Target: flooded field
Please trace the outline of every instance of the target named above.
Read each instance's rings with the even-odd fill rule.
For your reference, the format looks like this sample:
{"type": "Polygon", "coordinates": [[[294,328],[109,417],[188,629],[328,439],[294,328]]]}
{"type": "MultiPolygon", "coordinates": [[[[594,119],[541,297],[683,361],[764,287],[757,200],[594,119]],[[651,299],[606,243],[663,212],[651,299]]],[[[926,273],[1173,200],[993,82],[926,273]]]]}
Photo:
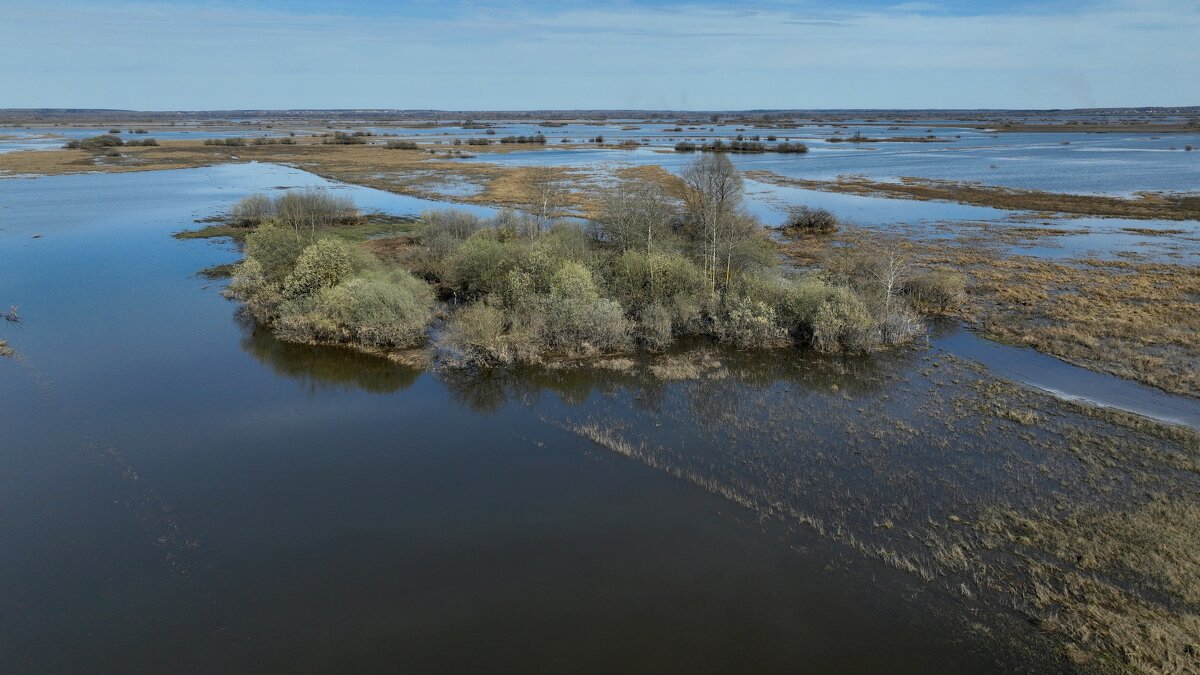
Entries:
{"type": "MultiPolygon", "coordinates": [[[[908,176],[1055,192],[1129,196],[1140,191],[1194,191],[1200,182],[1200,153],[1187,149],[1200,147],[1200,133],[1160,133],[1133,131],[1090,131],[1024,132],[978,128],[978,122],[944,120],[926,128],[910,123],[802,123],[779,126],[726,123],[696,124],[618,120],[609,122],[519,123],[500,121],[474,124],[440,123],[421,127],[332,124],[287,125],[284,129],[245,124],[152,127],[143,135],[122,127],[126,139],[145,137],[167,140],[296,135],[302,138],[323,134],[365,132],[376,135],[369,142],[378,144],[397,139],[442,143],[465,142],[471,138],[495,140],[513,136],[545,136],[544,150],[507,155],[505,162],[547,165],[658,164],[675,170],[692,158],[686,153],[673,153],[675,143],[752,138],[771,146],[786,142],[802,142],[810,148],[804,155],[756,154],[736,157],[740,169],[770,171],[786,177],[829,179],[851,175],[886,181],[908,176]],[[614,149],[624,143],[635,144],[632,149],[614,149]],[[845,142],[857,135],[866,141],[845,142]]],[[[103,128],[43,127],[0,127],[0,153],[31,149],[55,149],[67,140],[105,133],[103,128]]]]}
{"type": "MultiPolygon", "coordinates": [[[[282,343],[245,319],[200,270],[240,258],[232,242],[173,239],[253,192],[319,185],[351,196],[362,209],[406,216],[446,204],[332,182],[289,167],[249,162],[196,169],[0,179],[0,302],[20,306],[22,323],[1,328],[18,355],[0,361],[0,542],[0,655],[14,672],[313,671],[395,668],[417,671],[726,672],[1040,672],[1109,669],[1106,653],[1122,652],[1135,668],[1195,667],[1194,565],[1166,569],[1157,561],[1109,553],[1107,518],[1129,516],[1160,540],[1189,536],[1200,491],[1200,403],[966,334],[953,322],[932,328],[930,343],[872,357],[823,356],[787,350],[754,355],[698,344],[663,355],[487,376],[450,369],[417,370],[347,350],[282,343]]],[[[782,194],[754,184],[760,213],[778,212],[770,200],[828,197],[873,224],[997,219],[994,209],[816,193],[782,194]]]]}

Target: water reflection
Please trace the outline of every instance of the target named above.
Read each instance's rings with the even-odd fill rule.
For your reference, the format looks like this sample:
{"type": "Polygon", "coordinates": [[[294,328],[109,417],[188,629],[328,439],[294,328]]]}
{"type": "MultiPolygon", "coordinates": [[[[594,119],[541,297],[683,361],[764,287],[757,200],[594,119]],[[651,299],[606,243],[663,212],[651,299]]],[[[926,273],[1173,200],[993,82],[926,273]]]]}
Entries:
{"type": "MultiPolygon", "coordinates": [[[[669,352],[490,371],[437,366],[434,374],[456,404],[478,413],[495,413],[511,402],[532,407],[550,393],[567,406],[582,406],[595,396],[623,396],[643,410],[658,410],[665,390],[698,380],[722,386],[697,388],[698,393],[734,387],[757,392],[780,386],[786,391],[863,396],[878,393],[902,372],[910,370],[921,349],[906,349],[871,356],[829,355],[793,350],[743,352],[723,348],[705,340],[694,340],[669,352]],[[691,375],[659,377],[655,369],[704,360],[705,366],[691,375]]],[[[246,317],[237,318],[243,331],[242,348],[278,374],[300,382],[310,391],[359,389],[371,393],[392,393],[409,388],[423,372],[419,369],[394,363],[385,358],[337,347],[298,344],[281,341],[246,317]]]]}
{"type": "Polygon", "coordinates": [[[382,358],[336,347],[295,344],[276,339],[267,328],[255,325],[250,319],[240,318],[244,334],[241,343],[242,348],[277,374],[299,382],[310,392],[315,393],[322,390],[361,391],[379,394],[395,393],[407,389],[417,380],[421,371],[382,358]]]}

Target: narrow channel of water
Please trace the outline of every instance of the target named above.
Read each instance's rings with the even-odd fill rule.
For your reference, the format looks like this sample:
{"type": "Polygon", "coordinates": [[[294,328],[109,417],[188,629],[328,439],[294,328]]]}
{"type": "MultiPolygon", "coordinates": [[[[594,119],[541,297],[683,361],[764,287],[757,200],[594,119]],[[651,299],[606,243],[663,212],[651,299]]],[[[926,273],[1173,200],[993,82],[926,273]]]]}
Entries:
{"type": "Polygon", "coordinates": [[[1172,394],[1129,380],[1086,369],[1028,348],[1006,345],[982,338],[967,330],[956,329],[935,337],[932,342],[934,346],[956,356],[979,362],[999,377],[1031,386],[1064,399],[1131,412],[1160,421],[1200,429],[1200,400],[1172,394]]]}

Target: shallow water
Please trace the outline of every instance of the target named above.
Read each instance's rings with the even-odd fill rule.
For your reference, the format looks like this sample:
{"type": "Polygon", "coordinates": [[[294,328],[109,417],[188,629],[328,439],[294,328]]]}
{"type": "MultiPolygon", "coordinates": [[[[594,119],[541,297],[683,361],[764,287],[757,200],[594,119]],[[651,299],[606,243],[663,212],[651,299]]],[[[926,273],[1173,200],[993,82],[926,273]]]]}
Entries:
{"type": "MultiPolygon", "coordinates": [[[[1174,221],[1090,217],[1058,219],[1035,213],[949,202],[875,197],[797,188],[748,179],[746,187],[748,209],[765,224],[773,227],[783,223],[789,206],[798,205],[829,209],[840,219],[853,224],[887,230],[899,228],[927,238],[952,238],[954,234],[938,224],[979,223],[1002,228],[1014,225],[1076,230],[1074,235],[1044,236],[1003,246],[1002,252],[1052,259],[1091,258],[1106,260],[1122,259],[1132,252],[1145,261],[1193,264],[1200,261],[1200,220],[1174,221]],[[1129,230],[1138,229],[1183,230],[1182,235],[1149,235],[1129,230]]],[[[609,149],[559,150],[551,149],[476,156],[461,161],[506,165],[579,167],[606,175],[623,166],[657,165],[678,174],[699,155],[692,153],[662,152],[644,148],[630,151],[609,149]]],[[[805,170],[787,173],[796,157],[780,155],[730,155],[740,170],[766,169],[784,175],[808,178],[817,177],[805,170]]],[[[1196,163],[1195,180],[1182,190],[1193,190],[1200,185],[1200,162],[1196,163]]],[[[1037,177],[1040,170],[1057,171],[1051,165],[1021,175],[1037,177]]],[[[1040,184],[1036,189],[1053,190],[1048,184],[1040,184]]]]}
{"type": "MultiPolygon", "coordinates": [[[[23,324],[3,327],[19,358],[0,360],[0,541],[0,647],[7,667],[20,672],[114,671],[307,672],[338,670],[656,672],[794,671],[798,663],[819,670],[913,672],[1006,670],[1027,657],[965,629],[954,611],[929,612],[925,595],[904,575],[875,563],[847,560],[844,550],[814,536],[777,532],[754,512],[686,482],[607,452],[561,427],[570,409],[642,398],[641,389],[606,389],[599,380],[555,386],[490,387],[487,382],[457,382],[340,350],[287,346],[236,319],[234,306],[195,271],[238,257],[229,244],[170,238],[254,190],[326,183],[301,171],[248,163],[183,171],[0,180],[0,301],[20,306],[23,324]]],[[[365,208],[410,213],[431,203],[340,185],[365,208]]],[[[859,378],[838,376],[847,388],[859,378]]]]}
{"type": "MultiPolygon", "coordinates": [[[[966,129],[933,129],[945,143],[830,143],[825,139],[832,134],[846,136],[858,131],[869,137],[925,135],[924,130],[887,131],[877,127],[736,132],[734,127],[719,127],[703,136],[709,139],[772,133],[808,144],[811,152],[799,155],[765,153],[732,155],[735,164],[742,170],[767,170],[787,177],[827,179],[853,175],[888,181],[906,177],[972,182],[1023,189],[1080,194],[1105,194],[1127,196],[1139,191],[1193,192],[1200,188],[1200,152],[1184,150],[1189,145],[1200,149],[1200,133],[1186,134],[1085,133],[1081,132],[988,134],[966,129]]],[[[505,154],[503,162],[591,166],[601,163],[659,164],[673,171],[695,158],[695,154],[670,152],[678,136],[697,138],[686,134],[670,134],[671,138],[649,137],[650,146],[629,150],[608,148],[556,149],[556,139],[549,134],[544,150],[505,154]]],[[[605,134],[606,143],[613,144],[625,139],[637,140],[636,132],[625,132],[634,136],[605,134]]],[[[581,136],[571,136],[571,141],[581,141],[595,130],[581,136]]],[[[473,161],[490,161],[495,157],[486,154],[473,161]]]]}
{"type": "MultiPolygon", "coordinates": [[[[681,140],[699,141],[732,138],[739,135],[805,142],[811,149],[806,155],[738,155],[733,158],[740,168],[769,170],[784,176],[829,179],[851,174],[886,181],[908,176],[1067,193],[1129,195],[1141,190],[1186,192],[1200,189],[1200,151],[1186,152],[1187,145],[1200,149],[1200,133],[1170,134],[1071,131],[1038,133],[1020,132],[999,133],[964,127],[891,127],[852,121],[835,125],[808,123],[796,128],[775,129],[723,124],[684,125],[679,133],[674,122],[653,123],[621,119],[607,124],[588,123],[551,127],[521,122],[490,122],[491,134],[457,124],[418,129],[372,125],[340,127],[342,131],[369,130],[379,135],[420,140],[546,135],[546,152],[511,155],[504,160],[512,163],[532,154],[538,163],[593,165],[606,162],[661,163],[670,168],[690,160],[689,154],[661,153],[681,140]],[[582,143],[601,135],[609,145],[631,140],[647,145],[635,150],[592,149],[560,150],[561,142],[582,143]],[[829,137],[849,137],[856,133],[871,138],[935,136],[939,142],[830,143],[829,137]]],[[[63,140],[97,135],[106,129],[42,126],[0,128],[0,144],[0,152],[61,147],[63,140]],[[51,133],[57,138],[37,138],[51,133]]],[[[125,138],[191,139],[282,135],[284,131],[226,126],[182,126],[141,135],[123,134],[125,138]]],[[[300,134],[329,133],[332,129],[316,126],[299,130],[300,134]]],[[[964,123],[960,120],[941,120],[945,123],[964,123]]]]}
{"type": "MultiPolygon", "coordinates": [[[[78,140],[100,135],[108,135],[108,128],[82,127],[33,126],[29,127],[0,127],[0,153],[28,150],[52,150],[62,148],[68,140],[78,140]]],[[[246,129],[223,127],[205,127],[151,128],[145,134],[131,133],[138,125],[130,127],[121,127],[121,134],[114,134],[127,142],[152,138],[158,140],[194,140],[236,137],[252,138],[259,137],[282,137],[288,135],[286,131],[275,131],[258,128],[246,129]]]]}
{"type": "Polygon", "coordinates": [[[955,356],[979,362],[1000,377],[1040,389],[1060,398],[1126,411],[1163,422],[1200,429],[1200,400],[1172,394],[1128,380],[1079,367],[1031,349],[1001,344],[980,337],[962,329],[949,329],[932,341],[933,345],[955,356]]]}

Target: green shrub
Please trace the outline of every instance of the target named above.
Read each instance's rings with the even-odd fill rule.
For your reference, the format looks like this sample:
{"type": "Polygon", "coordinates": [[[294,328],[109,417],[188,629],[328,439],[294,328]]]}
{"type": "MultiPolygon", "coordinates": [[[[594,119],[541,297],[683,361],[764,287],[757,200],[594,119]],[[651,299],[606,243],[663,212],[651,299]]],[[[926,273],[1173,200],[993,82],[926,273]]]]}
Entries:
{"type": "Polygon", "coordinates": [[[64,147],[70,149],[75,149],[96,150],[122,146],[126,143],[119,137],[110,135],[102,135],[78,140],[69,140],[64,147]]]}
{"type": "Polygon", "coordinates": [[[346,338],[359,343],[379,347],[406,347],[423,342],[426,328],[433,315],[434,298],[431,288],[423,281],[402,270],[397,270],[385,275],[374,275],[353,278],[337,286],[322,291],[318,298],[318,305],[339,326],[346,338]]]}
{"type": "Polygon", "coordinates": [[[264,194],[256,193],[239,200],[231,209],[227,219],[228,224],[240,227],[253,227],[274,216],[274,205],[271,199],[264,194]]]}
{"type": "Polygon", "coordinates": [[[450,270],[448,262],[458,250],[463,241],[485,226],[484,221],[471,213],[457,210],[448,210],[423,213],[416,232],[422,246],[415,248],[409,255],[408,263],[413,271],[433,280],[443,280],[449,277],[450,270]]]}
{"type": "Polygon", "coordinates": [[[782,228],[808,234],[830,234],[837,231],[839,224],[838,219],[830,211],[820,208],[813,208],[803,205],[792,207],[789,211],[787,220],[782,228]]]}
{"type": "Polygon", "coordinates": [[[446,209],[438,211],[430,211],[422,214],[420,220],[422,227],[421,233],[424,238],[444,233],[458,240],[464,240],[485,227],[485,222],[479,217],[469,212],[456,209],[446,209]]]}
{"type": "Polygon", "coordinates": [[[742,349],[756,349],[780,347],[789,343],[788,333],[778,323],[776,313],[773,307],[763,302],[741,297],[734,297],[726,300],[726,305],[714,324],[714,331],[719,339],[742,349]]]}
{"type": "Polygon", "coordinates": [[[231,296],[243,302],[244,309],[256,320],[262,323],[270,323],[277,315],[278,306],[284,301],[280,284],[271,282],[267,277],[262,266],[258,260],[248,257],[236,268],[226,292],[231,296]]]}
{"type": "Polygon", "coordinates": [[[336,131],[333,135],[323,138],[322,143],[327,144],[350,145],[367,144],[367,136],[373,135],[365,132],[356,132],[352,133],[348,132],[336,131]]]}
{"type": "Polygon", "coordinates": [[[562,300],[580,300],[593,301],[599,298],[599,293],[591,272],[588,268],[579,263],[572,261],[565,261],[551,277],[549,287],[551,298],[562,300]]]}
{"type": "Polygon", "coordinates": [[[675,313],[665,305],[656,302],[643,309],[633,329],[633,336],[641,347],[653,351],[659,351],[671,346],[674,336],[675,313]]]}
{"type": "Polygon", "coordinates": [[[285,226],[275,221],[268,221],[247,236],[245,246],[246,258],[256,261],[260,267],[259,271],[266,283],[281,285],[291,272],[303,251],[314,242],[312,233],[285,226]]]}
{"type": "Polygon", "coordinates": [[[946,311],[954,308],[961,303],[965,295],[966,281],[964,276],[953,272],[938,270],[919,275],[910,279],[904,284],[903,292],[913,304],[919,307],[936,311],[946,311]]]}
{"type": "Polygon", "coordinates": [[[663,253],[647,253],[630,250],[614,258],[609,267],[608,292],[631,310],[636,311],[655,303],[665,306],[676,299],[690,300],[693,305],[699,306],[707,292],[703,272],[689,259],[683,255],[663,253]]]}
{"type": "Polygon", "coordinates": [[[836,288],[818,307],[812,319],[812,345],[820,351],[831,352],[845,351],[858,352],[870,351],[880,343],[879,329],[869,313],[865,304],[852,290],[844,288],[836,288]]]}
{"type": "Polygon", "coordinates": [[[304,249],[297,259],[293,268],[284,281],[284,294],[288,297],[310,296],[322,290],[335,286],[349,278],[353,270],[351,246],[341,239],[323,238],[304,249]]]}
{"type": "Polygon", "coordinates": [[[525,255],[524,247],[515,241],[502,241],[491,231],[482,231],[467,239],[458,248],[449,264],[449,282],[456,291],[468,297],[480,297],[506,288],[509,273],[520,265],[525,255]]]}

